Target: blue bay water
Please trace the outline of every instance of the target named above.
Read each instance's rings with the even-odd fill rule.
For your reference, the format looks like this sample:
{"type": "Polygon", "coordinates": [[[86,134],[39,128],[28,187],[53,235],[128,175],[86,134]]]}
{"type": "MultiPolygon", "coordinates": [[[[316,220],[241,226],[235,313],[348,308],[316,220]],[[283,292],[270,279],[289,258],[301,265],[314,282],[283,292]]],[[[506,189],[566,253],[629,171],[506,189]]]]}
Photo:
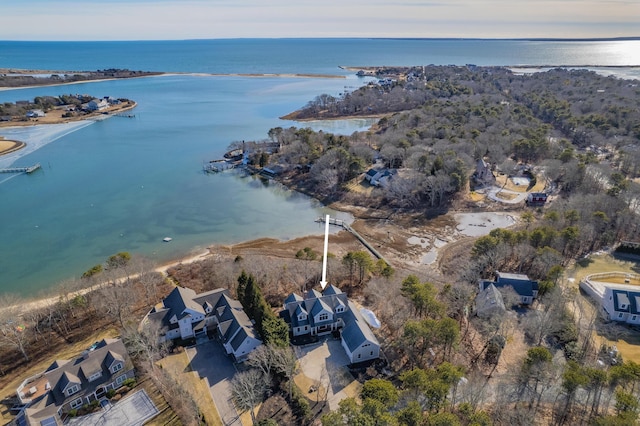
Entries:
{"type": "MultiPolygon", "coordinates": [[[[313,220],[324,211],[319,203],[307,197],[238,173],[202,174],[202,162],[220,157],[231,141],[263,139],[271,127],[301,125],[277,118],[298,108],[322,92],[334,95],[361,84],[360,80],[338,66],[441,64],[516,65],[597,65],[612,66],[640,64],[639,42],[547,42],[422,40],[206,40],[163,42],[102,42],[80,43],[0,42],[0,68],[21,68],[51,70],[83,70],[123,68],[188,73],[290,73],[337,74],[347,79],[178,75],[14,90],[0,92],[0,102],[30,99],[36,96],[76,93],[130,98],[138,102],[134,119],[113,117],[76,130],[17,160],[16,165],[42,164],[44,169],[30,176],[19,175],[0,182],[0,291],[34,295],[82,272],[120,250],[139,253],[161,262],[213,244],[237,242],[262,237],[290,238],[323,231],[313,220]],[[164,236],[174,237],[171,243],[161,243],[164,236]]],[[[370,120],[307,123],[303,126],[346,134],[366,128],[370,120]]]]}

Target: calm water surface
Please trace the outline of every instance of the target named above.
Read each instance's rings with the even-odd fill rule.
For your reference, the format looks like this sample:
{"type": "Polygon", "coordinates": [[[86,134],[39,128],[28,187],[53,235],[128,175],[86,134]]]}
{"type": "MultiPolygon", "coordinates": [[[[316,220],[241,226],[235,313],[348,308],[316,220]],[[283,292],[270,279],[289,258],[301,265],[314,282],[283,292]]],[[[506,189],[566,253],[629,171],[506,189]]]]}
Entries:
{"type": "MultiPolygon", "coordinates": [[[[190,73],[296,73],[335,74],[348,79],[247,78],[179,75],[0,92],[0,102],[12,102],[37,96],[76,93],[130,98],[138,101],[134,119],[114,118],[88,125],[67,134],[66,130],[0,130],[0,134],[32,143],[54,141],[14,162],[16,166],[40,162],[44,169],[30,176],[0,176],[0,291],[34,295],[84,271],[119,251],[140,253],[159,261],[180,257],[215,243],[230,243],[261,237],[289,238],[323,231],[313,220],[325,210],[316,201],[274,185],[235,173],[205,175],[201,172],[202,162],[220,157],[231,141],[265,138],[269,127],[297,125],[277,118],[296,109],[323,92],[335,95],[363,83],[340,66],[445,64],[512,65],[586,65],[615,66],[640,64],[640,42],[528,42],[524,41],[331,39],[327,40],[205,40],[164,42],[94,42],[80,43],[0,42],[0,67],[52,70],[87,70],[118,68],[190,73]],[[174,237],[171,243],[161,243],[164,236],[174,237]]],[[[369,127],[369,120],[304,123],[316,129],[346,134],[369,127]]],[[[627,75],[640,77],[632,68],[627,75]]]]}

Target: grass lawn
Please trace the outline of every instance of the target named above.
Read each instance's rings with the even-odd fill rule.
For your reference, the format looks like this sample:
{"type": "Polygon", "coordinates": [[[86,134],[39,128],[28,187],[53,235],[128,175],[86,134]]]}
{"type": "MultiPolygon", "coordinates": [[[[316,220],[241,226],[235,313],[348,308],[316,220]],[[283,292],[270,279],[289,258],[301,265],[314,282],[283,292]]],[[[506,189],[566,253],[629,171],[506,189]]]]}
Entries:
{"type": "Polygon", "coordinates": [[[160,413],[144,424],[148,426],[181,426],[182,422],[166,401],[154,383],[148,378],[143,378],[136,387],[136,389],[141,388],[145,390],[160,413]]]}
{"type": "Polygon", "coordinates": [[[639,263],[626,260],[619,260],[608,254],[601,255],[593,255],[586,259],[576,262],[575,266],[567,271],[567,276],[575,279],[576,286],[585,276],[597,273],[611,272],[638,273],[639,263]]]}
{"type": "Polygon", "coordinates": [[[222,426],[222,422],[211,396],[210,390],[205,380],[201,379],[196,372],[191,371],[188,358],[186,352],[170,355],[162,359],[159,363],[165,371],[172,375],[177,382],[182,384],[185,389],[189,390],[198,407],[205,418],[207,425],[222,426]]]}
{"type": "Polygon", "coordinates": [[[350,181],[345,184],[345,187],[350,191],[356,193],[365,195],[370,196],[374,188],[374,187],[360,177],[356,177],[350,181]]]}
{"type": "MultiPolygon", "coordinates": [[[[640,266],[638,262],[615,259],[613,256],[606,254],[600,255],[593,255],[586,259],[577,262],[573,268],[567,270],[567,277],[575,279],[574,285],[577,287],[580,281],[590,274],[610,272],[637,273],[640,266]]],[[[624,360],[631,360],[640,364],[640,334],[631,330],[627,330],[617,341],[613,341],[609,340],[603,336],[597,335],[595,340],[600,344],[615,345],[621,354],[624,360]]],[[[616,279],[606,280],[608,281],[618,283],[616,279]]],[[[625,328],[624,324],[619,327],[625,328]]],[[[637,284],[633,282],[629,284],[637,284]]]]}

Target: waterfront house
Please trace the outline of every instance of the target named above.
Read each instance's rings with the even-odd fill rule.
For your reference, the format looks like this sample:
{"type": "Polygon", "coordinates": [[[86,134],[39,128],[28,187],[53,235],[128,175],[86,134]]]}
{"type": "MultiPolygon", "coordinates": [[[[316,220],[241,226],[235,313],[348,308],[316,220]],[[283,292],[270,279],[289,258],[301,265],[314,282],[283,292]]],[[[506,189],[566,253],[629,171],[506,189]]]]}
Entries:
{"type": "Polygon", "coordinates": [[[394,172],[389,169],[385,168],[380,170],[372,169],[368,170],[365,174],[364,178],[373,186],[379,187],[380,186],[386,186],[391,178],[394,172]]]}
{"type": "Polygon", "coordinates": [[[244,361],[250,352],[262,344],[255,331],[252,323],[237,300],[230,297],[228,290],[224,289],[218,289],[199,294],[188,288],[176,286],[166,298],[152,309],[143,320],[159,330],[161,342],[184,339],[203,337],[212,334],[216,335],[221,341],[228,355],[232,356],[237,361],[244,361]]]}
{"type": "Polygon", "coordinates": [[[340,334],[341,343],[349,359],[352,364],[374,360],[380,357],[380,344],[357,308],[340,289],[330,284],[322,293],[314,289],[307,291],[302,297],[294,293],[290,294],[285,300],[280,315],[289,326],[293,338],[320,336],[335,332],[340,334]]]}
{"type": "Polygon", "coordinates": [[[26,405],[16,417],[16,425],[61,425],[63,416],[70,411],[81,407],[94,401],[105,398],[108,391],[121,387],[125,380],[134,377],[134,367],[123,342],[119,339],[103,339],[86,350],[77,358],[73,360],[56,360],[43,372],[25,380],[16,391],[20,402],[26,405]]]}
{"type": "Polygon", "coordinates": [[[34,118],[45,117],[46,115],[44,111],[39,109],[34,109],[36,110],[30,110],[26,113],[26,117],[29,118],[34,118]]]}
{"type": "Polygon", "coordinates": [[[521,304],[528,305],[532,304],[538,293],[538,281],[530,280],[527,275],[522,274],[506,273],[497,271],[495,274],[497,278],[493,281],[481,280],[479,282],[479,290],[483,291],[491,285],[493,285],[498,288],[512,287],[519,297],[521,304]]]}
{"type": "Polygon", "coordinates": [[[106,99],[93,99],[86,104],[86,109],[90,111],[99,111],[105,109],[109,106],[109,104],[106,99]]]}

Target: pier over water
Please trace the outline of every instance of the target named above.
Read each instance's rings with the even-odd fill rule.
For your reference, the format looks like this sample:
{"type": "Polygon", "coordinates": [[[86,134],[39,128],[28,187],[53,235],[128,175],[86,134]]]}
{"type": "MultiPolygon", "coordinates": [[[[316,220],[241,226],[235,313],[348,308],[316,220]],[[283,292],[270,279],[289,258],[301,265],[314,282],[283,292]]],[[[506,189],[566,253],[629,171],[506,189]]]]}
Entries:
{"type": "Polygon", "coordinates": [[[36,170],[41,168],[40,162],[33,165],[26,167],[3,168],[0,168],[0,173],[25,173],[29,174],[35,171],[36,170]]]}

